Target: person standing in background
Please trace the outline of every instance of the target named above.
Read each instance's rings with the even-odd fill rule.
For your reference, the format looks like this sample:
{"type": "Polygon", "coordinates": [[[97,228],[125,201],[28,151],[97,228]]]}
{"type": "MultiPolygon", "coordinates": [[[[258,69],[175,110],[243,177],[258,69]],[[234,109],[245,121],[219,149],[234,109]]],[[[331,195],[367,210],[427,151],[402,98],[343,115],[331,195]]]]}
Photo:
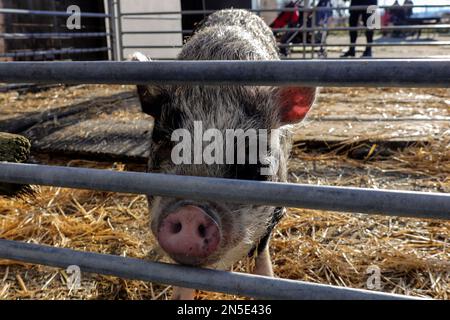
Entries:
{"type": "Polygon", "coordinates": [[[412,16],[413,12],[413,10],[414,4],[412,0],[405,0],[403,4],[403,7],[405,11],[405,18],[410,18],[412,16]]]}
{"type": "MultiPolygon", "coordinates": [[[[366,9],[360,9],[350,10],[349,23],[350,27],[358,27],[359,18],[361,17],[365,26],[367,27],[367,22],[371,14],[367,12],[367,7],[371,5],[377,5],[379,1],[375,0],[351,0],[350,6],[366,6],[366,9]]],[[[354,57],[356,53],[355,49],[355,45],[358,35],[358,30],[350,30],[350,41],[351,45],[348,51],[347,51],[340,57],[354,57]]],[[[373,41],[373,30],[367,28],[366,32],[366,36],[367,44],[371,44],[373,41]]],[[[372,46],[368,46],[367,45],[362,57],[372,57],[372,46]]]]}

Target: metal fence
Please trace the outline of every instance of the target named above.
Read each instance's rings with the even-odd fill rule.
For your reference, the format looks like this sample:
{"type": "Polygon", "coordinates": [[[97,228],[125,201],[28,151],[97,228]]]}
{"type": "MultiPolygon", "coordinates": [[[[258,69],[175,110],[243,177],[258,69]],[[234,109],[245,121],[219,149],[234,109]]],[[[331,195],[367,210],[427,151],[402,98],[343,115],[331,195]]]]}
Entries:
{"type": "Polygon", "coordinates": [[[447,87],[450,82],[450,59],[426,59],[392,60],[379,59],[359,60],[330,60],[323,61],[315,60],[280,61],[153,61],[149,63],[133,62],[129,61],[123,62],[61,62],[52,64],[43,62],[16,62],[0,63],[0,81],[12,83],[19,82],[28,82],[32,79],[35,83],[56,83],[77,84],[81,83],[96,84],[153,84],[162,82],[166,84],[206,83],[214,85],[230,84],[271,86],[278,85],[327,86],[349,87],[356,86],[413,87],[447,87]]]}
{"type": "MultiPolygon", "coordinates": [[[[220,85],[224,83],[270,85],[290,84],[343,86],[348,85],[385,86],[448,87],[450,83],[450,60],[363,60],[359,61],[278,61],[261,62],[243,61],[153,62],[35,62],[0,63],[0,82],[77,83],[206,83],[210,85],[220,85]],[[274,75],[266,69],[281,70],[274,75]],[[309,79],[315,72],[319,76],[309,79]]],[[[150,173],[118,172],[103,170],[24,164],[0,163],[0,182],[31,184],[143,194],[255,204],[297,207],[315,209],[450,220],[450,195],[446,194],[320,186],[167,175],[150,173]]],[[[58,267],[77,265],[84,271],[200,289],[243,295],[259,298],[300,299],[412,299],[411,297],[289,280],[164,264],[114,256],[98,254],[4,240],[0,240],[0,258],[58,267]]]]}
{"type": "MultiPolygon", "coordinates": [[[[22,50],[6,52],[1,52],[0,57],[16,58],[25,57],[33,57],[37,59],[53,58],[57,55],[72,55],[81,53],[98,52],[108,52],[111,59],[117,60],[114,43],[116,43],[115,39],[116,35],[114,26],[116,22],[114,17],[112,0],[108,0],[108,5],[106,9],[107,13],[80,12],[80,18],[93,18],[105,20],[105,28],[108,32],[70,32],[70,29],[65,32],[61,32],[5,33],[0,33],[0,39],[11,40],[55,39],[100,38],[106,38],[109,45],[100,47],[78,48],[69,47],[63,48],[34,49],[30,48],[26,50],[22,50]]],[[[65,11],[33,10],[6,8],[0,8],[0,15],[18,15],[37,16],[60,17],[69,17],[73,14],[65,11]]],[[[57,28],[56,23],[52,28],[57,28]]]]}
{"type": "MultiPolygon", "coordinates": [[[[295,57],[300,58],[328,58],[323,53],[329,48],[339,48],[352,46],[351,42],[328,43],[326,39],[328,34],[340,34],[352,31],[364,31],[369,29],[364,26],[359,27],[337,26],[333,27],[328,24],[320,24],[316,18],[316,13],[330,10],[334,12],[347,12],[351,10],[367,10],[367,6],[325,7],[315,7],[316,1],[304,1],[303,6],[298,8],[254,9],[247,9],[257,14],[287,12],[298,11],[303,17],[303,25],[290,28],[272,28],[274,33],[289,33],[289,39],[278,44],[281,49],[301,49],[295,57]],[[306,16],[310,14],[312,16],[310,25],[307,24],[306,16]],[[301,36],[301,42],[290,41],[297,36],[301,36]]],[[[157,11],[151,12],[122,12],[120,8],[120,0],[117,0],[116,10],[117,14],[118,59],[123,61],[125,49],[179,49],[183,46],[177,44],[172,45],[153,43],[145,43],[134,45],[122,44],[127,42],[125,37],[136,35],[156,35],[179,34],[180,37],[192,34],[193,30],[124,30],[123,23],[124,19],[181,19],[182,16],[197,15],[206,16],[216,10],[157,11]]],[[[389,32],[402,32],[415,33],[419,35],[423,32],[438,32],[450,34],[450,24],[441,22],[430,24],[424,20],[425,24],[393,25],[382,26],[371,30],[378,34],[383,34],[389,32]]],[[[436,41],[428,39],[419,41],[378,41],[368,45],[370,47],[394,47],[399,46],[403,47],[416,46],[450,46],[450,41],[436,41]]],[[[446,8],[450,11],[450,5],[416,5],[412,8],[431,9],[446,8]]],[[[391,6],[377,6],[381,10],[390,10],[391,6]]],[[[366,44],[357,43],[356,46],[366,46],[366,44]]],[[[293,55],[289,54],[287,59],[293,55]]]]}
{"type": "Polygon", "coordinates": [[[32,184],[139,194],[149,194],[157,196],[178,197],[196,200],[222,201],[236,203],[258,205],[283,206],[302,208],[372,214],[380,214],[398,216],[441,219],[450,219],[450,195],[446,194],[356,188],[306,185],[285,183],[276,183],[241,180],[182,176],[151,173],[121,172],[113,172],[101,170],[35,165],[4,163],[0,163],[0,181],[12,183],[32,184]]]}
{"type": "Polygon", "coordinates": [[[333,286],[283,279],[278,279],[240,273],[188,267],[179,265],[151,262],[139,259],[127,258],[117,256],[71,250],[5,240],[0,240],[0,257],[13,260],[62,268],[73,265],[79,266],[82,271],[111,275],[133,280],[149,281],[196,289],[242,295],[262,299],[302,299],[307,300],[332,299],[349,300],[353,299],[366,300],[411,300],[415,298],[400,295],[333,286]]]}
{"type": "MultiPolygon", "coordinates": [[[[123,30],[124,19],[176,19],[180,20],[182,16],[191,15],[207,15],[215,10],[157,11],[151,12],[122,12],[120,0],[106,0],[105,13],[80,12],[82,18],[104,19],[106,32],[55,32],[21,33],[0,33],[0,38],[11,40],[36,39],[69,39],[103,37],[107,39],[108,45],[96,48],[50,48],[46,50],[25,50],[18,52],[2,52],[0,57],[35,57],[40,58],[53,57],[59,54],[73,54],[91,52],[108,52],[111,60],[123,60],[125,49],[180,49],[182,45],[169,45],[154,43],[144,43],[136,45],[124,45],[127,36],[140,35],[180,35],[180,40],[183,35],[192,34],[193,30],[123,30]]],[[[367,6],[339,7],[328,7],[324,8],[315,6],[315,1],[305,1],[303,7],[296,8],[254,9],[248,9],[258,14],[299,11],[302,15],[311,14],[313,18],[311,26],[305,25],[295,27],[275,28],[271,29],[276,33],[289,33],[294,37],[301,33],[303,41],[299,42],[286,41],[278,44],[280,48],[290,49],[301,48],[300,55],[295,58],[314,58],[319,56],[321,50],[331,47],[338,48],[350,46],[349,42],[327,43],[325,38],[320,41],[316,41],[316,34],[341,34],[352,30],[361,31],[367,30],[367,26],[354,27],[321,25],[315,18],[317,12],[328,10],[335,12],[346,12],[350,10],[365,10],[367,6]],[[308,35],[312,35],[310,41],[306,40],[308,35]]],[[[378,33],[391,32],[427,32],[431,31],[445,33],[450,31],[450,23],[438,23],[436,24],[406,25],[396,25],[384,26],[373,31],[378,33]]],[[[0,15],[21,15],[59,17],[68,17],[72,14],[64,11],[53,11],[0,8],[0,15]]],[[[385,41],[369,44],[370,47],[419,46],[450,46],[450,41],[408,41],[389,42],[385,41]]],[[[450,9],[450,5],[420,5],[413,8],[431,9],[446,8],[450,9]]],[[[379,6],[379,9],[385,10],[391,8],[387,6],[379,6]]]]}
{"type": "MultiPolygon", "coordinates": [[[[26,23],[33,21],[35,17],[48,17],[53,18],[49,26],[38,24],[36,28],[33,23],[33,29],[42,29],[42,32],[0,32],[0,41],[4,41],[2,46],[3,50],[0,50],[0,57],[9,60],[54,60],[71,58],[77,58],[81,55],[89,54],[108,54],[107,59],[112,60],[117,60],[116,33],[116,28],[115,7],[112,0],[109,0],[105,2],[105,12],[101,13],[93,12],[80,12],[81,29],[89,29],[89,26],[85,26],[83,22],[85,18],[99,20],[100,26],[104,20],[104,28],[105,32],[93,32],[74,30],[70,30],[66,27],[60,25],[62,22],[61,18],[67,18],[73,14],[66,11],[38,10],[34,10],[11,8],[0,8],[0,18],[5,18],[5,16],[24,16],[31,21],[25,20],[26,23]],[[97,44],[80,42],[81,39],[105,39],[97,44]],[[19,42],[25,44],[25,48],[21,45],[16,46],[19,42]],[[51,27],[50,32],[43,31],[51,27]],[[77,44],[70,40],[78,40],[77,44]]],[[[3,26],[4,31],[8,29],[20,28],[17,30],[27,29],[28,25],[23,26],[20,22],[16,27],[9,26],[5,20],[3,26]]],[[[0,90],[7,91],[14,88],[16,86],[1,85],[0,90]]],[[[44,3],[37,7],[45,8],[50,4],[44,3]]],[[[34,86],[34,84],[30,84],[27,86],[34,86]]],[[[85,57],[81,56],[81,60],[85,57]]]]}

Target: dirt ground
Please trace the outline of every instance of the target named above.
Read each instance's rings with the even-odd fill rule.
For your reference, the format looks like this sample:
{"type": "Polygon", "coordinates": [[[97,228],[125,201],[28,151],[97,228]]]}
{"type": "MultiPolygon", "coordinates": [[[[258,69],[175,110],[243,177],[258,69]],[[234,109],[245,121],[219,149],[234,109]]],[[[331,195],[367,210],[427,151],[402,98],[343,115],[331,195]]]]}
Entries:
{"type": "MultiPolygon", "coordinates": [[[[338,135],[343,146],[354,133],[353,126],[360,125],[366,138],[378,138],[388,130],[391,134],[382,138],[387,139],[400,135],[409,137],[413,144],[392,150],[388,154],[374,153],[371,144],[362,157],[353,157],[350,149],[330,148],[311,148],[301,143],[296,144],[289,166],[291,182],[298,183],[444,192],[450,192],[450,122],[438,120],[450,116],[450,95],[448,89],[407,89],[323,88],[316,106],[307,121],[295,130],[300,140],[306,138],[338,135]],[[427,138],[415,143],[414,132],[419,132],[427,138]],[[401,127],[405,122],[410,126],[406,129],[401,127]]],[[[375,265],[381,270],[381,291],[438,299],[450,299],[450,222],[297,209],[289,209],[287,215],[276,228],[270,248],[277,277],[367,289],[368,268],[375,265]]],[[[12,199],[0,198],[0,238],[167,262],[158,249],[148,227],[150,218],[145,197],[141,196],[39,186],[35,198],[12,199]]],[[[67,288],[67,274],[64,270],[9,261],[0,260],[0,299],[169,299],[171,291],[170,286],[86,273],[82,274],[82,288],[76,291],[67,288]]],[[[128,86],[78,86],[56,88],[43,92],[20,95],[15,92],[0,94],[0,119],[7,119],[19,113],[25,114],[130,90],[128,86]]],[[[33,161],[63,165],[103,168],[113,170],[137,170],[132,166],[125,163],[96,162],[79,159],[64,159],[33,154],[33,161]]],[[[197,299],[238,299],[242,298],[214,293],[198,292],[197,299]]],[[[233,270],[247,272],[252,261],[246,260],[236,264],[233,270]]]]}

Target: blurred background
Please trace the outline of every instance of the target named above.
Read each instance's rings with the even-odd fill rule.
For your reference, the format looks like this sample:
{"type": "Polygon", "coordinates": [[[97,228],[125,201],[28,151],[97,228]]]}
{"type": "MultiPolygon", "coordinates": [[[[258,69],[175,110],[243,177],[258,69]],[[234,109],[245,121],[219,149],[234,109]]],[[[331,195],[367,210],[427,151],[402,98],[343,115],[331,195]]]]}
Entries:
{"type": "MultiPolygon", "coordinates": [[[[244,8],[255,11],[272,27],[279,43],[283,58],[337,58],[345,51],[350,43],[348,26],[350,1],[336,0],[304,0],[296,1],[274,0],[169,0],[165,1],[129,0],[106,0],[90,1],[86,0],[32,1],[0,0],[0,60],[89,60],[124,59],[137,49],[156,59],[174,59],[184,42],[191,34],[196,25],[210,12],[223,8],[244,8]],[[69,15],[65,13],[70,4],[79,6],[82,13],[81,29],[69,30],[65,24],[69,15]]],[[[450,57],[450,0],[417,0],[410,2],[406,1],[378,0],[381,28],[374,31],[373,56],[378,58],[415,57],[450,57]]],[[[357,55],[365,49],[364,26],[360,20],[358,28],[357,55]]]]}

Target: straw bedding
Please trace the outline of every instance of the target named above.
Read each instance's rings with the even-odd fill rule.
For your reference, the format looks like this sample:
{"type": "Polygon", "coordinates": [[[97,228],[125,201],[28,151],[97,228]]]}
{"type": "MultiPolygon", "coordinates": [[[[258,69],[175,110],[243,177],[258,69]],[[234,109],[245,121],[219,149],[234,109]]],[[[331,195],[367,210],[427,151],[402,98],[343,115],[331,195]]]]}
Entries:
{"type": "MultiPolygon", "coordinates": [[[[290,209],[275,231],[270,247],[275,272],[278,277],[359,288],[367,288],[367,267],[375,265],[380,269],[382,291],[441,299],[450,299],[450,222],[296,209],[290,209]]],[[[157,248],[148,227],[149,217],[145,196],[140,196],[93,191],[73,190],[51,187],[38,187],[35,196],[18,199],[0,198],[0,238],[44,244],[75,249],[162,261],[166,261],[157,248]]],[[[349,151],[342,152],[337,149],[326,151],[311,150],[301,145],[296,147],[289,166],[291,182],[443,192],[450,193],[450,125],[445,135],[393,151],[387,156],[371,154],[360,160],[349,157],[349,151]]],[[[172,289],[168,286],[87,273],[82,274],[82,287],[78,290],[67,289],[67,275],[64,270],[9,261],[0,260],[0,299],[168,299],[172,289]]],[[[342,106],[342,99],[365,99],[368,104],[387,91],[393,96],[407,95],[403,89],[370,89],[363,98],[354,91],[363,89],[327,89],[314,114],[319,116],[330,112],[332,102],[342,106]]],[[[424,112],[424,107],[419,95],[428,94],[438,98],[431,107],[427,107],[428,115],[449,116],[448,91],[438,90],[413,90],[405,112],[413,114],[424,112]],[[414,112],[414,95],[418,95],[416,112],[414,112]]],[[[134,170],[137,168],[118,163],[89,162],[80,160],[57,160],[34,155],[34,161],[63,165],[102,168],[113,170],[134,170]]],[[[198,299],[238,299],[242,298],[215,293],[198,292],[198,299]]],[[[246,259],[235,266],[233,270],[246,272],[253,262],[246,259]]],[[[42,95],[64,94],[64,88],[56,88],[42,95]]],[[[396,108],[392,116],[403,115],[400,108],[396,108]]],[[[103,86],[98,86],[98,91],[105,90],[103,86]]],[[[20,99],[33,99],[32,95],[20,99]]],[[[365,113],[372,112],[366,108],[365,113]]]]}

